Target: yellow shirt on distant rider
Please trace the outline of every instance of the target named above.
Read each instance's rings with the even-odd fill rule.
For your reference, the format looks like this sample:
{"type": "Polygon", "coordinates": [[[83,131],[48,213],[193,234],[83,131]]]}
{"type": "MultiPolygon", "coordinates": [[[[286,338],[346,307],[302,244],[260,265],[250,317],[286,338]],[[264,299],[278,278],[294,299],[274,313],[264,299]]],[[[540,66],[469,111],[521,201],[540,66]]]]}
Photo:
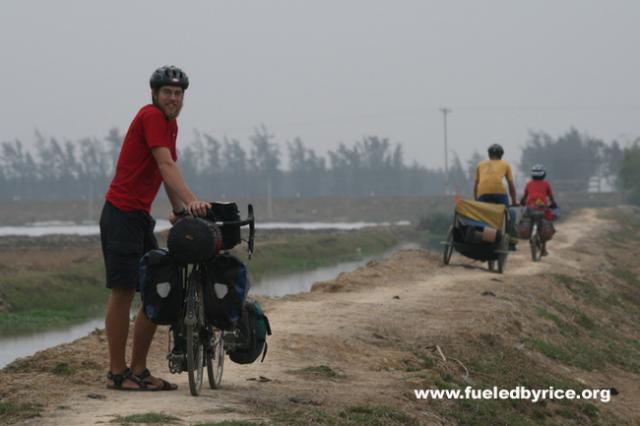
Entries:
{"type": "Polygon", "coordinates": [[[503,178],[506,178],[509,182],[513,182],[511,166],[505,160],[490,159],[479,163],[476,170],[476,181],[478,184],[477,191],[477,195],[480,196],[484,194],[506,194],[507,192],[503,183],[503,178]]]}

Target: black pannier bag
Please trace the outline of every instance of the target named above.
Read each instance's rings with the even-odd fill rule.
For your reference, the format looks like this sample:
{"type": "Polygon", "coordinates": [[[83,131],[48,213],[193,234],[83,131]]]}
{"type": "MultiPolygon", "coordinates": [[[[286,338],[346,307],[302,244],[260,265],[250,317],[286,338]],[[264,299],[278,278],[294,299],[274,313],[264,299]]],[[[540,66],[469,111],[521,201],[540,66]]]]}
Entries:
{"type": "Polygon", "coordinates": [[[236,344],[234,350],[228,353],[229,357],[233,362],[241,364],[247,364],[255,362],[262,353],[261,363],[267,355],[267,347],[266,336],[272,334],[268,318],[264,313],[259,303],[253,299],[248,299],[243,306],[242,315],[237,327],[237,333],[236,344]]]}
{"type": "Polygon", "coordinates": [[[170,229],[167,240],[167,244],[169,251],[174,259],[181,264],[192,264],[210,260],[218,254],[222,247],[222,235],[219,227],[215,225],[212,221],[205,218],[190,216],[185,216],[177,221],[170,229]]]}
{"type": "Polygon", "coordinates": [[[162,249],[155,249],[148,252],[141,258],[139,269],[139,287],[142,300],[143,310],[148,319],[157,324],[164,325],[170,325],[176,323],[181,316],[183,301],[183,282],[182,269],[167,251],[162,249]]]}
{"type": "Polygon", "coordinates": [[[206,277],[203,295],[205,315],[208,323],[223,330],[232,330],[240,319],[244,302],[250,287],[250,283],[246,266],[243,262],[231,254],[225,252],[206,264],[206,277]]]}
{"type": "MultiPolygon", "coordinates": [[[[217,222],[235,222],[240,221],[240,214],[236,203],[230,202],[211,202],[211,209],[208,216],[217,222]]],[[[229,250],[241,243],[241,233],[239,225],[224,225],[220,227],[222,238],[221,250],[229,250]]]]}

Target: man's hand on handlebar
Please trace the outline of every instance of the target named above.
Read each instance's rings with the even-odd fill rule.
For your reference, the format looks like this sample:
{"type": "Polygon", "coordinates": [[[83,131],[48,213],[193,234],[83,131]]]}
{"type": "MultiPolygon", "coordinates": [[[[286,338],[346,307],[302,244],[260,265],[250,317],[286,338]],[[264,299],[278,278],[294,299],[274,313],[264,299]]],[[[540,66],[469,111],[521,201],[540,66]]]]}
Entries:
{"type": "Polygon", "coordinates": [[[206,216],[207,210],[211,208],[211,204],[205,201],[195,200],[188,204],[187,209],[188,213],[194,216],[206,216]]]}
{"type": "Polygon", "coordinates": [[[208,211],[211,207],[211,204],[207,202],[198,200],[194,200],[185,207],[180,211],[172,211],[169,217],[169,220],[172,225],[180,218],[188,215],[197,216],[206,216],[208,211]]]}

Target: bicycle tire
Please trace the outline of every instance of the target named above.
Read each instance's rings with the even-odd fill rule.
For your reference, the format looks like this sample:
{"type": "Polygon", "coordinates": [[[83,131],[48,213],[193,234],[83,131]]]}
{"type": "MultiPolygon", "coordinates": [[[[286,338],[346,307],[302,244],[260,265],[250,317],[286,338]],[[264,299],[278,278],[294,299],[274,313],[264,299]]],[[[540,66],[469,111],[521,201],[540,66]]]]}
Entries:
{"type": "Polygon", "coordinates": [[[212,331],[211,344],[208,351],[206,351],[206,360],[209,385],[211,389],[216,389],[220,388],[224,367],[224,360],[225,352],[224,348],[223,331],[214,328],[212,331]]]}
{"type": "Polygon", "coordinates": [[[496,260],[489,260],[488,263],[488,270],[493,272],[494,271],[496,270],[496,260]]]}
{"type": "Polygon", "coordinates": [[[506,264],[509,251],[509,247],[510,237],[508,234],[508,230],[511,225],[510,225],[508,213],[505,213],[505,218],[502,229],[503,235],[504,236],[499,246],[501,252],[498,254],[495,265],[499,274],[503,274],[506,267],[506,264]]]}
{"type": "Polygon", "coordinates": [[[204,314],[202,304],[202,291],[201,286],[197,284],[193,287],[194,283],[192,281],[189,291],[187,309],[187,314],[194,311],[196,315],[194,324],[186,324],[187,354],[187,364],[188,378],[191,395],[198,396],[201,390],[203,379],[203,364],[204,346],[201,337],[200,329],[203,324],[204,314]]]}
{"type": "Polygon", "coordinates": [[[443,253],[443,263],[447,266],[450,262],[451,257],[454,249],[453,244],[453,226],[450,226],[447,235],[446,242],[444,246],[443,253]]]}
{"type": "Polygon", "coordinates": [[[533,227],[532,233],[530,239],[530,244],[532,260],[535,262],[539,261],[541,257],[541,250],[542,246],[539,233],[537,223],[533,227]]]}

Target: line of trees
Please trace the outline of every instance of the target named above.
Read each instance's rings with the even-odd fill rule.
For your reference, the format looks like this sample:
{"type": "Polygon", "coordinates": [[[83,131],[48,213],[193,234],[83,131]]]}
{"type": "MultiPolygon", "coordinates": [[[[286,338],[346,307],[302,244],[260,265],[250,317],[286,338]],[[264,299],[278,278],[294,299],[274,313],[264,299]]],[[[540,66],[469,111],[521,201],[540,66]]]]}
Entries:
{"type": "MultiPolygon", "coordinates": [[[[442,170],[433,170],[413,164],[405,164],[401,145],[392,143],[386,138],[367,136],[351,145],[341,144],[325,158],[306,146],[299,137],[286,144],[290,170],[282,169],[282,153],[272,133],[264,126],[259,126],[250,137],[248,150],[237,139],[219,138],[195,132],[193,140],[178,148],[179,164],[185,178],[196,194],[209,198],[255,197],[271,193],[274,197],[291,196],[306,196],[433,195],[442,193],[445,180],[442,170]]],[[[0,146],[0,200],[34,199],[39,200],[81,199],[102,197],[112,178],[123,137],[119,130],[114,127],[104,139],[86,138],[75,142],[46,138],[37,132],[33,149],[27,149],[21,141],[3,142],[0,146]]]]}
{"type": "MultiPolygon", "coordinates": [[[[234,138],[219,138],[195,131],[192,141],[179,147],[179,165],[187,181],[196,194],[209,198],[255,197],[270,194],[275,197],[303,196],[438,195],[445,191],[445,176],[441,169],[433,170],[413,164],[406,164],[401,145],[378,136],[366,136],[350,145],[342,143],[326,156],[319,155],[299,138],[286,143],[289,170],[282,169],[282,153],[274,135],[264,126],[259,126],[249,138],[248,149],[234,138]]],[[[113,175],[123,136],[117,128],[112,128],[104,139],[87,138],[73,142],[44,137],[36,132],[33,149],[28,149],[18,140],[0,144],[0,200],[35,199],[39,200],[94,199],[102,197],[113,175]]],[[[626,177],[620,182],[616,181],[622,167],[625,152],[617,142],[607,143],[571,129],[556,139],[544,132],[532,132],[527,140],[517,167],[527,177],[532,164],[541,163],[545,165],[556,190],[585,191],[589,189],[589,182],[595,178],[624,186],[633,178],[626,177]]],[[[448,172],[448,188],[467,197],[472,190],[476,164],[487,157],[475,151],[465,165],[454,152],[448,172]]]]}

